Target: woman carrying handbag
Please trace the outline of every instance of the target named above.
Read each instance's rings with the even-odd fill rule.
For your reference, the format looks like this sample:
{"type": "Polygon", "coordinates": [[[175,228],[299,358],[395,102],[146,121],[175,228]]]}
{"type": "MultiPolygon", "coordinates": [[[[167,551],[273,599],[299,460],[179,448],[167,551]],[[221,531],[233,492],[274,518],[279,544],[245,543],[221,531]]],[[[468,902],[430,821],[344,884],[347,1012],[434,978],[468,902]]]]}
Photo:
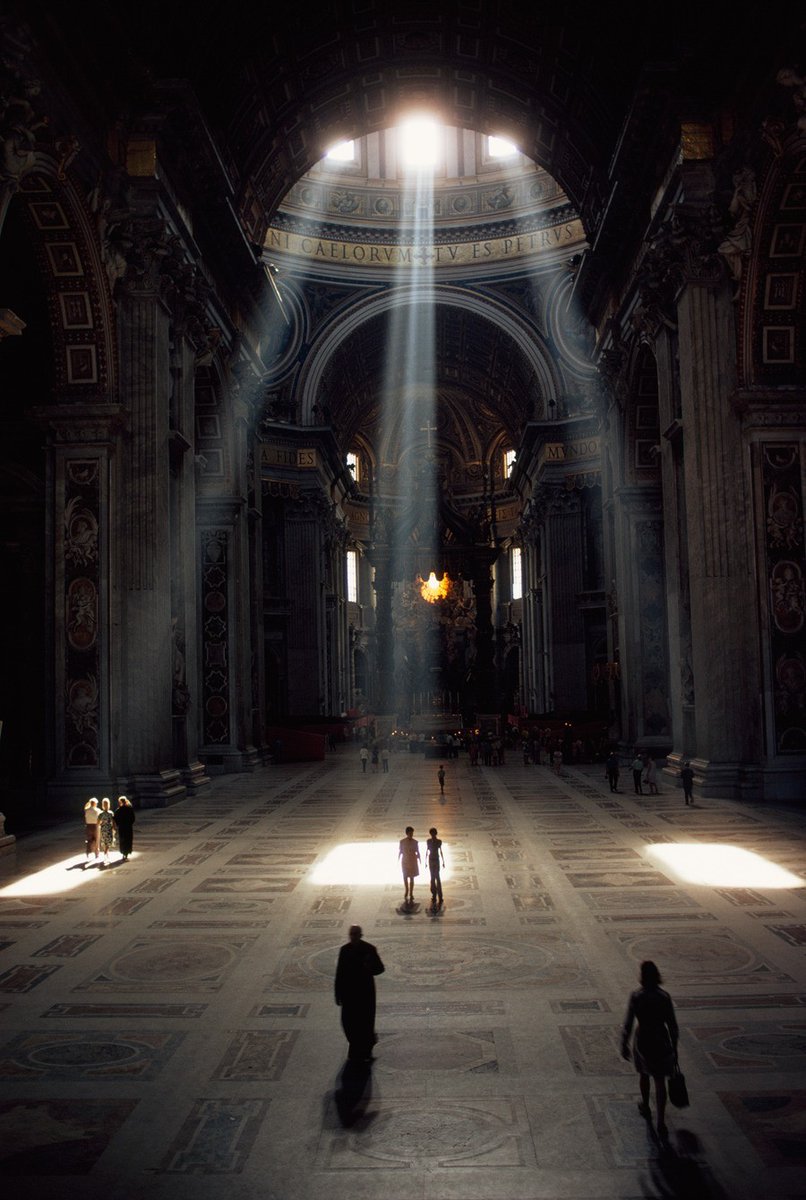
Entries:
{"type": "Polygon", "coordinates": [[[651,1118],[650,1099],[650,1077],[654,1080],[657,1112],[657,1134],[662,1139],[666,1138],[665,1112],[667,1097],[666,1079],[677,1072],[677,1054],[678,1028],[671,998],[661,986],[660,972],[653,961],[644,961],[640,968],[640,988],[631,994],[622,1032],[622,1056],[629,1061],[630,1055],[630,1037],[633,1025],[637,1026],[632,1049],[632,1058],[639,1075],[641,1099],[638,1110],[647,1121],[651,1118]]]}

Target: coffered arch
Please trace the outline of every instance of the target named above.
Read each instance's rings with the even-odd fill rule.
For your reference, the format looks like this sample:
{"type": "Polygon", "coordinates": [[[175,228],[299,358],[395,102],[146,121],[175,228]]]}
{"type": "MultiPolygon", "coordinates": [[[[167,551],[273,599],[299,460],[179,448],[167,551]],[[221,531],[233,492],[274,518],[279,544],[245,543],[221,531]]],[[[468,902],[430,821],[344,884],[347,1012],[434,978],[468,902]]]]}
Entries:
{"type": "MultiPolygon", "coordinates": [[[[438,394],[457,396],[463,391],[488,404],[497,403],[500,421],[514,438],[535,404],[543,409],[561,388],[558,369],[545,342],[526,321],[489,296],[458,287],[438,286],[433,289],[437,354],[441,372],[434,381],[438,394]]],[[[325,391],[333,418],[346,437],[372,414],[380,400],[385,378],[386,325],[392,312],[425,302],[421,292],[414,288],[387,290],[340,313],[324,329],[307,356],[300,383],[300,407],[303,423],[311,422],[313,407],[325,391]],[[353,376],[349,390],[336,386],[345,374],[353,376]],[[358,349],[363,343],[371,352],[361,354],[358,349]]]]}

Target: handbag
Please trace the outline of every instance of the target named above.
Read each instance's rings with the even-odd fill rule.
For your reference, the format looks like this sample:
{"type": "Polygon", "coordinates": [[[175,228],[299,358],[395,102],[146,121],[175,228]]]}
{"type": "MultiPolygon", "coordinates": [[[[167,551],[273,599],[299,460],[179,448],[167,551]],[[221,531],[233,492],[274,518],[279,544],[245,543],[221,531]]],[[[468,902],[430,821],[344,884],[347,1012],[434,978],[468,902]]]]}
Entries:
{"type": "Polygon", "coordinates": [[[685,1077],[680,1068],[677,1058],[675,1058],[674,1069],[669,1079],[668,1088],[669,1101],[675,1108],[684,1108],[689,1106],[689,1097],[685,1077]]]}

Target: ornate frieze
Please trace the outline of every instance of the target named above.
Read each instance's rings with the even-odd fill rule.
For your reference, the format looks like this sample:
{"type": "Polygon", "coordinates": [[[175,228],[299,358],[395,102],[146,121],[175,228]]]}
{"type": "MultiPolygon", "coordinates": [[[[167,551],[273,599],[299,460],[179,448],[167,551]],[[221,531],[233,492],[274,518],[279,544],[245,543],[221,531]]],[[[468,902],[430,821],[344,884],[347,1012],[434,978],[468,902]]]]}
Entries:
{"type": "Polygon", "coordinates": [[[765,519],[764,542],[768,605],[768,640],[772,681],[775,750],[778,755],[806,754],[806,653],[804,649],[804,624],[806,620],[806,552],[804,548],[804,502],[800,445],[796,442],[782,443],[767,442],[761,444],[761,468],[765,519]]]}
{"type": "Polygon", "coordinates": [[[201,622],[202,655],[201,668],[202,711],[202,743],[207,746],[227,745],[230,741],[229,582],[231,534],[228,528],[204,528],[201,532],[201,622]]]}
{"type": "Polygon", "coordinates": [[[102,676],[99,629],[101,616],[100,581],[101,464],[98,459],[67,459],[64,465],[64,502],[61,539],[64,616],[64,680],[65,692],[63,713],[64,764],[68,768],[96,768],[100,766],[100,693],[102,676]]]}

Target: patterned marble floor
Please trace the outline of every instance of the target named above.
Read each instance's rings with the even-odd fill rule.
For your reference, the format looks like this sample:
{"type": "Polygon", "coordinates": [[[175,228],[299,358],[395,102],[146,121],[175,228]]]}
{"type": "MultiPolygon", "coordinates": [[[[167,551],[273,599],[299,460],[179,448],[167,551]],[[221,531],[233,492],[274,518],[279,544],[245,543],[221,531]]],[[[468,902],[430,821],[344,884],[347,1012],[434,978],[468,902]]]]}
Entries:
{"type": "Polygon", "coordinates": [[[205,793],[168,810],[138,813],[134,855],[126,864],[84,870],[80,823],[23,838],[14,863],[0,859],[0,1173],[14,1197],[229,1200],[355,1200],[806,1200],[806,890],[769,888],[745,879],[687,883],[650,853],[651,845],[731,845],[754,851],[806,881],[806,814],[716,800],[685,809],[679,792],[663,783],[658,797],[611,794],[600,768],[567,769],[563,777],[513,761],[500,768],[470,768],[466,759],[449,763],[445,796],[439,796],[435,762],[394,755],[389,774],[362,774],[356,753],[343,747],[322,764],[286,766],[218,780],[205,793]],[[636,1112],[636,1075],[617,1052],[624,1005],[642,958],[657,960],[677,1006],[691,1108],[669,1111],[670,1141],[664,1148],[636,1112]],[[360,923],[387,965],[378,981],[380,1038],[371,1074],[349,1071],[332,988],[334,961],[351,923],[360,923]],[[422,876],[416,912],[403,911],[395,848],[408,823],[423,843],[435,823],[450,852],[444,911],[432,916],[422,876]],[[350,846],[347,872],[315,875],[336,846],[350,846]]]}

